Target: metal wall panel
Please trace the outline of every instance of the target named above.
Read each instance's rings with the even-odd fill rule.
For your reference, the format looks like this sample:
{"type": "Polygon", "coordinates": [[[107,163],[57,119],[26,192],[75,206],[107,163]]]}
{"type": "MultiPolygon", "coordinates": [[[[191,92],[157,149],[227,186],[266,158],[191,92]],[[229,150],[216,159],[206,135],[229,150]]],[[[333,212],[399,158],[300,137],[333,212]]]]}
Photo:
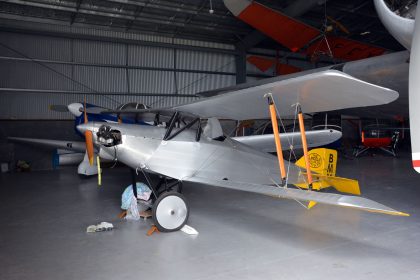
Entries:
{"type": "MultiPolygon", "coordinates": [[[[126,70],[119,68],[110,68],[96,67],[78,66],[74,66],[74,78],[81,83],[94,90],[98,92],[105,92],[126,93],[128,92],[126,78],[126,70]]],[[[88,89],[86,87],[82,90],[86,91],[88,89]]]]}
{"type": "Polygon", "coordinates": [[[100,64],[107,64],[126,65],[126,46],[122,44],[109,43],[105,42],[86,41],[80,40],[74,40],[73,51],[73,61],[76,62],[97,63],[100,64]]]}
{"type": "Polygon", "coordinates": [[[194,94],[198,92],[205,91],[235,85],[236,81],[236,77],[228,75],[203,74],[192,73],[178,73],[178,94],[194,94]]]}
{"type": "MultiPolygon", "coordinates": [[[[41,36],[4,32],[0,32],[1,43],[31,58],[59,60],[71,61],[71,40],[69,39],[41,36]]],[[[0,55],[5,56],[23,57],[19,54],[0,46],[0,55]]]]}
{"type": "Polygon", "coordinates": [[[130,92],[143,93],[166,93],[168,94],[175,93],[175,87],[174,76],[173,72],[161,71],[139,70],[129,70],[130,92]]]}
{"type": "MultiPolygon", "coordinates": [[[[229,75],[177,72],[170,70],[173,69],[193,71],[198,70],[235,73],[234,55],[200,51],[192,51],[159,47],[155,47],[96,41],[0,32],[1,42],[30,58],[77,63],[79,65],[44,63],[44,66],[36,62],[0,60],[0,88],[8,88],[41,90],[37,93],[9,92],[4,90],[0,92],[0,119],[16,118],[21,119],[70,119],[72,115],[48,111],[49,104],[66,104],[83,101],[84,95],[75,93],[62,94],[41,92],[45,90],[95,92],[117,94],[108,96],[88,94],[87,101],[105,107],[112,108],[127,102],[140,102],[153,107],[165,107],[188,102],[197,98],[173,96],[173,94],[194,94],[198,92],[228,86],[235,84],[235,75],[229,75]],[[131,69],[134,67],[147,67],[158,68],[155,70],[131,69]],[[140,94],[166,94],[168,96],[140,96],[140,94]],[[126,63],[130,68],[125,68],[126,63]]],[[[208,42],[173,39],[148,35],[124,33],[100,30],[89,30],[57,26],[43,26],[45,30],[73,32],[103,36],[112,36],[116,38],[128,38],[149,41],[231,49],[233,46],[208,42]]],[[[0,56],[22,57],[23,56],[0,46],[0,56]]]]}
{"type": "Polygon", "coordinates": [[[128,47],[128,65],[134,66],[156,67],[169,68],[173,68],[174,62],[174,49],[152,47],[144,46],[132,45],[128,47]]]}
{"type": "Polygon", "coordinates": [[[176,67],[179,69],[204,70],[211,71],[215,71],[235,73],[235,56],[226,54],[212,53],[208,53],[196,51],[184,50],[177,50],[176,53],[177,57],[176,58],[177,63],[176,67]]]}
{"type": "Polygon", "coordinates": [[[72,66],[68,65],[48,65],[53,71],[33,62],[0,61],[0,71],[2,74],[0,80],[0,87],[9,88],[39,89],[71,90],[75,90],[77,85],[73,82],[64,76],[71,77],[72,75],[72,66]]]}

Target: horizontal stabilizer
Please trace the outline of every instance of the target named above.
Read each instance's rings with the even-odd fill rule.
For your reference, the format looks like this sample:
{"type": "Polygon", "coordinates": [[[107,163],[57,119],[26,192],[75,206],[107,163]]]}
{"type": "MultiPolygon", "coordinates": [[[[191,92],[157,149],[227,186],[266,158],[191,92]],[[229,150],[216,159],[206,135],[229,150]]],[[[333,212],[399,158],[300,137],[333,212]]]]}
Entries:
{"type": "MultiPolygon", "coordinates": [[[[314,181],[313,184],[313,190],[319,190],[330,187],[334,187],[338,191],[343,193],[347,193],[357,195],[361,195],[359,184],[357,180],[333,176],[329,176],[323,175],[313,174],[314,181]]],[[[308,188],[306,184],[293,184],[297,186],[297,187],[306,189],[308,188]]],[[[302,173],[303,176],[306,176],[306,173],[302,173]]]]}
{"type": "Polygon", "coordinates": [[[299,200],[300,201],[311,201],[324,204],[346,207],[354,208],[367,211],[400,216],[410,216],[408,214],[398,211],[374,201],[361,197],[328,193],[322,193],[314,191],[301,190],[289,188],[277,187],[263,185],[212,179],[197,177],[191,177],[189,178],[185,178],[184,181],[199,183],[237,190],[262,194],[282,198],[299,200]]]}

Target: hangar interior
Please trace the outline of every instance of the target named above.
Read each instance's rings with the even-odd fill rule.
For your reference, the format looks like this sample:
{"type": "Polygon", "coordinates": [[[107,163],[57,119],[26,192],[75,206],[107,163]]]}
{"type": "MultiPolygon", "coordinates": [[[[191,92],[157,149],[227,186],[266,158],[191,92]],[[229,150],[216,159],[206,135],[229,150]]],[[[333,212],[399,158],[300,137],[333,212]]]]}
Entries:
{"type": "MultiPolygon", "coordinates": [[[[161,279],[338,279],[420,279],[419,204],[418,174],[412,168],[410,134],[417,121],[408,117],[408,66],[411,62],[405,46],[391,35],[378,16],[374,1],[352,0],[257,0],[178,0],[174,1],[154,0],[0,0],[0,198],[1,220],[0,241],[0,279],[104,279],[154,277],[161,279]],[[367,81],[400,93],[398,99],[388,105],[345,110],[321,115],[304,114],[306,131],[317,126],[333,128],[338,125],[342,138],[332,146],[338,151],[337,175],[359,180],[362,196],[407,213],[411,217],[397,217],[320,204],[308,210],[305,204],[293,199],[282,200],[259,194],[186,182],[181,188],[189,206],[188,224],[198,231],[198,236],[179,231],[146,235],[154,220],[129,221],[119,218],[122,192],[132,181],[132,172],[122,164],[105,164],[102,174],[102,186],[98,187],[98,177],[77,175],[77,166],[85,153],[79,155],[77,164],[60,166],[57,149],[14,141],[10,137],[80,142],[85,139],[76,133],[75,118],[66,106],[73,103],[92,104],[108,109],[124,108],[124,103],[143,104],[151,108],[168,108],[197,101],[237,89],[255,88],[275,79],[299,78],[300,72],[317,71],[321,67],[341,71],[360,80],[380,76],[367,81]],[[320,33],[296,50],[287,45],[294,39],[278,39],[275,31],[291,28],[291,35],[302,36],[301,26],[314,28],[320,33]],[[261,9],[269,8],[267,18],[250,10],[246,17],[229,8],[228,2],[239,3],[244,10],[255,5],[261,9]],[[103,221],[112,223],[115,229],[106,232],[86,233],[86,227],[103,221]],[[394,63],[389,69],[375,68],[373,63],[362,66],[366,73],[355,67],[363,60],[394,63]],[[370,147],[364,141],[371,138],[385,140],[370,147]],[[269,21],[275,36],[258,23],[269,21]],[[396,79],[382,78],[381,73],[396,73],[396,79]],[[285,22],[276,22],[276,12],[284,14],[285,22]],[[302,25],[293,25],[288,19],[299,21],[302,25]]],[[[225,136],[243,136],[272,133],[267,104],[267,119],[244,122],[221,120],[225,136]]],[[[384,1],[398,15],[414,21],[417,1],[384,1]]],[[[280,132],[295,132],[297,118],[287,117],[280,127],[280,132]]],[[[297,158],[305,154],[301,149],[296,149],[297,158]]],[[[138,178],[148,184],[148,178],[139,174],[138,178]]],[[[292,153],[285,151],[284,158],[290,158],[292,153]]],[[[242,111],[253,111],[252,105],[242,111]]]]}

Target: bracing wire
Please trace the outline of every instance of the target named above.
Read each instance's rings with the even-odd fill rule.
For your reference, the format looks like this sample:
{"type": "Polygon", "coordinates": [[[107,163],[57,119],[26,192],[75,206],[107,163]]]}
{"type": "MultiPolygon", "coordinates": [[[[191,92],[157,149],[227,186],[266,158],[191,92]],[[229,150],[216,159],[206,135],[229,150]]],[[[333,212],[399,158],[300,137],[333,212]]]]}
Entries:
{"type": "MultiPolygon", "coordinates": [[[[289,138],[287,138],[288,143],[290,148],[289,158],[287,168],[286,180],[286,184],[285,185],[287,186],[289,178],[291,163],[292,165],[291,161],[292,153],[295,161],[298,159],[294,151],[293,141],[293,137],[292,139],[292,143],[291,143],[289,138]]],[[[272,99],[275,107],[277,116],[283,129],[283,131],[286,131],[284,123],[279,113],[279,111],[275,101],[273,97],[272,99]]],[[[293,128],[293,132],[295,132],[297,115],[299,103],[295,104],[291,106],[295,106],[295,110],[293,128]]],[[[302,175],[304,174],[300,174],[301,178],[303,179],[306,184],[307,182],[305,176],[302,175]]],[[[297,188],[301,189],[298,185],[297,188]]]]}
{"type": "MultiPolygon", "coordinates": [[[[100,92],[79,81],[78,81],[71,77],[47,65],[46,64],[36,60],[21,52],[1,42],[0,43],[1,46],[18,54],[47,69],[71,81],[87,89],[92,92],[99,94],[101,94],[100,92]]],[[[105,95],[100,95],[114,102],[118,105],[122,104],[110,97],[105,95]]]]}
{"type": "MultiPolygon", "coordinates": [[[[179,89],[178,88],[178,92],[182,92],[183,90],[192,86],[204,79],[208,77],[211,74],[204,74],[204,75],[190,83],[179,89]]],[[[148,106],[153,107],[153,105],[158,104],[162,101],[168,98],[173,94],[176,94],[176,91],[171,94],[169,94],[166,96],[162,97],[148,105],[148,106]]],[[[213,70],[213,71],[217,71],[222,69],[231,64],[235,62],[235,59],[234,59],[222,65],[213,70]]]]}

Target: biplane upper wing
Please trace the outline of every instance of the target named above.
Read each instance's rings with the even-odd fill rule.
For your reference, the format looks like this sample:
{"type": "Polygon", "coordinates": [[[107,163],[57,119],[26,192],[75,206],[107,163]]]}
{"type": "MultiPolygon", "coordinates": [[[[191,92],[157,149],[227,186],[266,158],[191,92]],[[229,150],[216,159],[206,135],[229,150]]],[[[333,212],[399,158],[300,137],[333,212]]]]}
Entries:
{"type": "Polygon", "coordinates": [[[291,105],[299,103],[304,113],[320,112],[359,107],[364,107],[385,104],[392,102],[399,97],[396,91],[368,83],[336,70],[326,70],[302,75],[293,75],[292,78],[273,80],[269,82],[252,87],[238,89],[224,94],[173,107],[171,109],[196,115],[203,118],[216,117],[222,119],[244,120],[251,119],[264,119],[268,118],[268,110],[267,99],[263,97],[268,93],[271,93],[276,104],[277,110],[282,116],[293,116],[295,113],[295,107],[291,105]]]}
{"type": "Polygon", "coordinates": [[[183,181],[191,182],[214,186],[266,195],[281,198],[292,199],[302,201],[312,201],[324,204],[353,208],[367,211],[400,216],[409,216],[406,213],[398,211],[372,200],[357,196],[345,195],[330,193],[320,193],[320,192],[280,187],[254,184],[243,182],[238,182],[205,178],[194,176],[188,178],[184,178],[183,181]]]}

